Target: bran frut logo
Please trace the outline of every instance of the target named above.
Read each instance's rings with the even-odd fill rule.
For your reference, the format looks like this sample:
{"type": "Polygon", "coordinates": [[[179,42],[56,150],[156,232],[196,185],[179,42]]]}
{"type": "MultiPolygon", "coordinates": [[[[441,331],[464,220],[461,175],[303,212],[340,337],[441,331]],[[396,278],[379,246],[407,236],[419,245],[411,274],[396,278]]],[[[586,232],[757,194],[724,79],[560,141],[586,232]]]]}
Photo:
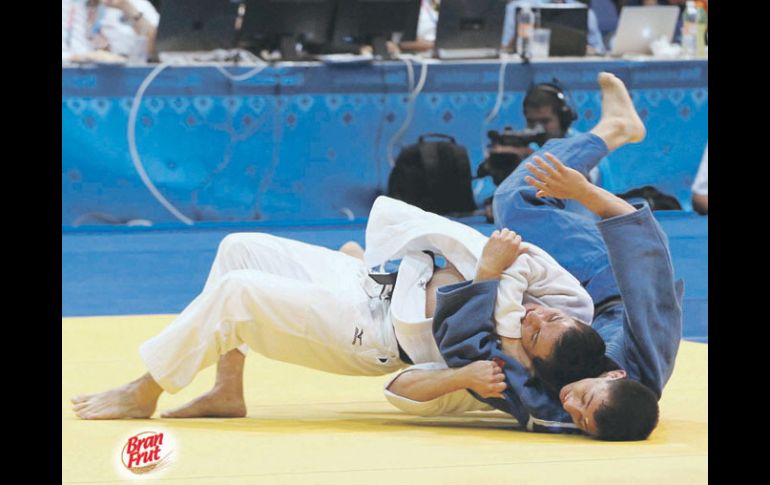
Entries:
{"type": "Polygon", "coordinates": [[[123,443],[120,455],[120,461],[124,468],[133,475],[146,475],[163,469],[170,465],[175,446],[172,441],[171,437],[167,431],[155,431],[149,430],[137,433],[127,438],[123,443]]]}

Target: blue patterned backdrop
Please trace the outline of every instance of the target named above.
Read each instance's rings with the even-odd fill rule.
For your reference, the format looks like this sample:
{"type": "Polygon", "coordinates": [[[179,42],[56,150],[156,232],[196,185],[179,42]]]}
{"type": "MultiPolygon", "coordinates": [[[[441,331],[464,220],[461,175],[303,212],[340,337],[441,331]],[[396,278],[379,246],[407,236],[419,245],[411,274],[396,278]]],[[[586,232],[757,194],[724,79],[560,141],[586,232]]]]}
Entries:
{"type": "MultiPolygon", "coordinates": [[[[336,67],[309,63],[269,67],[245,82],[232,82],[212,67],[175,67],[166,69],[151,83],[141,103],[136,124],[137,149],[143,166],[155,186],[184,215],[196,221],[227,221],[258,220],[272,223],[366,218],[372,200],[385,190],[389,171],[388,145],[407,115],[407,67],[402,61],[360,66],[336,67]]],[[[615,73],[626,83],[649,132],[643,144],[624,147],[611,155],[611,189],[619,191],[648,183],[674,195],[689,209],[690,188],[708,137],[708,61],[665,62],[552,62],[527,65],[512,62],[505,66],[505,94],[499,115],[486,126],[484,120],[496,103],[500,62],[448,62],[429,64],[424,88],[416,100],[413,122],[394,146],[393,154],[425,132],[449,133],[468,148],[474,171],[482,159],[486,130],[524,126],[521,104],[524,92],[534,82],[549,81],[555,76],[567,89],[580,118],[573,126],[585,132],[595,124],[601,111],[596,76],[602,69],[615,73]]],[[[148,219],[156,224],[179,222],[145,188],[128,153],[127,120],[135,93],[152,68],[100,66],[62,69],[62,225],[65,230],[106,220],[148,219]]],[[[415,64],[414,79],[419,78],[421,66],[415,64]]],[[[235,74],[247,72],[247,68],[230,69],[235,74]]]]}

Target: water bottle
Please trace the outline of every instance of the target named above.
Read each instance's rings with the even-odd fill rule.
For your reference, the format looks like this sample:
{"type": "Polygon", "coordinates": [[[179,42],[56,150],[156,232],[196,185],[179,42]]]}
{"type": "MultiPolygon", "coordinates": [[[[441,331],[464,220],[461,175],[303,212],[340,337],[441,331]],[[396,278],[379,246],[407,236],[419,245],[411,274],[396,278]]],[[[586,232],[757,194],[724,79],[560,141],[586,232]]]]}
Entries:
{"type": "Polygon", "coordinates": [[[681,44],[683,52],[683,56],[687,58],[691,58],[695,57],[697,49],[698,25],[698,12],[694,0],[688,0],[682,15],[682,27],[681,44]]]}
{"type": "Polygon", "coordinates": [[[696,54],[697,57],[705,57],[706,53],[705,48],[707,44],[706,35],[707,37],[707,14],[703,4],[700,0],[696,2],[697,16],[697,31],[696,54]]]}
{"type": "Polygon", "coordinates": [[[517,31],[516,50],[524,61],[528,61],[532,56],[531,38],[534,26],[534,15],[532,10],[530,4],[525,2],[526,3],[521,4],[518,11],[517,26],[517,31]]]}

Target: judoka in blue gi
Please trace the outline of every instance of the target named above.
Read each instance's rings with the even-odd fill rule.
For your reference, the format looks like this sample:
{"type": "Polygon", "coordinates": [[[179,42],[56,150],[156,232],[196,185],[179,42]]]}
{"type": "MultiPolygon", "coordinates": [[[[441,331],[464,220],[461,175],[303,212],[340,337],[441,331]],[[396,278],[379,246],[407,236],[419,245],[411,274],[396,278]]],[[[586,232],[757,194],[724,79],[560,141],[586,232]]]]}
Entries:
{"type": "MultiPolygon", "coordinates": [[[[474,409],[461,397],[468,393],[444,384],[471,365],[484,365],[486,373],[474,371],[491,385],[504,374],[507,386],[502,395],[473,393],[479,403],[510,413],[529,431],[582,432],[606,440],[644,440],[658,423],[658,398],[671,375],[682,334],[682,282],[675,279],[666,236],[646,206],[635,207],[586,181],[586,175],[601,158],[626,143],[641,141],[646,133],[622,81],[608,73],[598,76],[603,96],[602,120],[590,133],[569,139],[552,140],[514,171],[498,188],[494,202],[496,225],[514,228],[525,239],[543,248],[583,283],[596,304],[593,326],[606,341],[606,371],[600,375],[561,386],[556,396],[542,381],[533,379],[525,365],[501,351],[492,314],[498,279],[467,281],[439,288],[433,329],[440,350],[450,369],[417,369],[404,371],[389,383],[386,395],[390,401],[409,412],[429,415],[474,409]]],[[[522,342],[539,340],[553,323],[548,308],[531,306],[522,322],[522,342]]],[[[523,348],[531,354],[532,344],[523,348]]]]}

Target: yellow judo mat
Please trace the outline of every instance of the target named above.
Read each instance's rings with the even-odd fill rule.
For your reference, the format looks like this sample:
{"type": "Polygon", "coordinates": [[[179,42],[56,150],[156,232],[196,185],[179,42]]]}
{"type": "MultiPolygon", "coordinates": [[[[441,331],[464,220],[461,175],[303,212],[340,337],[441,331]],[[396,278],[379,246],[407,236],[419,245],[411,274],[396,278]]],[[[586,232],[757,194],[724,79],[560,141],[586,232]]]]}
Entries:
{"type": "Polygon", "coordinates": [[[673,377],[663,393],[660,424],[647,441],[626,443],[601,442],[578,436],[536,434],[517,430],[514,420],[501,412],[473,413],[462,417],[426,418],[407,416],[391,406],[381,392],[387,377],[358,377],[338,376],[270,360],[249,352],[245,372],[245,394],[248,416],[240,419],[159,419],[160,412],[181,405],[211,388],[214,380],[214,366],[203,371],[189,387],[174,395],[162,394],[154,419],[106,421],[82,421],[73,414],[69,398],[74,394],[99,392],[125,383],[145,373],[137,351],[139,344],[157,333],[174,318],[173,314],[172,315],[66,318],[62,322],[62,482],[67,484],[94,483],[132,483],[140,480],[169,484],[462,484],[485,483],[508,484],[707,484],[708,458],[708,345],[682,342],[673,377]],[[130,473],[125,463],[131,437],[145,437],[164,433],[156,448],[166,458],[163,465],[143,474],[130,473]]]}

